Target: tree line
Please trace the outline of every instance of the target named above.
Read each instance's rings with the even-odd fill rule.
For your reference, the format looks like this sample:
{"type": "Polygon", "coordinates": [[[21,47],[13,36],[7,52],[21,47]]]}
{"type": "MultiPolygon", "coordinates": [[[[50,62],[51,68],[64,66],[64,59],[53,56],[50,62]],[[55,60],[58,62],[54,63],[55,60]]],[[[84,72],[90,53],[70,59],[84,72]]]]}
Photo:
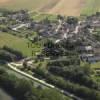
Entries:
{"type": "Polygon", "coordinates": [[[39,86],[37,87],[34,86],[34,82],[32,81],[31,81],[24,79],[20,79],[15,76],[16,75],[8,74],[4,69],[0,69],[0,87],[1,87],[7,91],[12,95],[18,100],[70,100],[70,99],[64,96],[58,92],[54,90],[50,89],[43,89],[40,87],[39,86]]]}

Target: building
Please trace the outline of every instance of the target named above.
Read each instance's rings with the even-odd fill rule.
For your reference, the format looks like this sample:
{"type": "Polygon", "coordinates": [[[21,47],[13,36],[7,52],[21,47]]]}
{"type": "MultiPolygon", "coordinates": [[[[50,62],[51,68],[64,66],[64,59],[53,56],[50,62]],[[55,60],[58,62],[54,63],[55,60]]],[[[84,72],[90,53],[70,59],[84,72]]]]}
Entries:
{"type": "Polygon", "coordinates": [[[83,53],[92,53],[93,51],[93,50],[92,46],[79,46],[77,49],[78,52],[83,53]]]}

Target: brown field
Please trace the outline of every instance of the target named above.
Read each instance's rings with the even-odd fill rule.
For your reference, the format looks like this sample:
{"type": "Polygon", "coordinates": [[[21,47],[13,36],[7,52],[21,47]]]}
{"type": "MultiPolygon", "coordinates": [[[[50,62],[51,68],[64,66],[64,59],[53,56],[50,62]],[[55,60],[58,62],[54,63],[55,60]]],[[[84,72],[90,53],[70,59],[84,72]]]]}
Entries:
{"type": "Polygon", "coordinates": [[[59,0],[58,4],[56,4],[56,6],[52,8],[49,12],[50,13],[57,14],[68,15],[72,16],[73,14],[75,16],[80,15],[81,10],[83,7],[84,0],[59,0]]]}
{"type": "Polygon", "coordinates": [[[37,11],[44,12],[52,14],[57,14],[68,15],[72,16],[72,15],[76,16],[80,15],[81,10],[83,6],[85,0],[0,0],[0,6],[1,8],[16,9],[14,10],[19,9],[28,9],[33,11],[37,11]]]}
{"type": "Polygon", "coordinates": [[[11,0],[0,0],[0,4],[9,2],[11,0]]]}

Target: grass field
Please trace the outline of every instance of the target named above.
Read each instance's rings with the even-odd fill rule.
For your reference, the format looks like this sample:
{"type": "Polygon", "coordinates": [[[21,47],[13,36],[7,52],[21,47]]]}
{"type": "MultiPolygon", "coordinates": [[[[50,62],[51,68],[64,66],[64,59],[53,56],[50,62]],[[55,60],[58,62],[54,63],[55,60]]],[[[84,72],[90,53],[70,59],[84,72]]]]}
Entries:
{"type": "Polygon", "coordinates": [[[85,0],[85,4],[83,10],[82,9],[82,14],[90,15],[96,12],[96,11],[100,11],[100,0],[85,0]]]}
{"type": "Polygon", "coordinates": [[[34,48],[28,48],[28,45],[29,41],[27,39],[21,38],[11,35],[7,33],[0,33],[0,47],[3,47],[5,45],[9,47],[19,51],[23,53],[23,55],[28,56],[32,56],[32,51],[34,51],[34,56],[36,52],[40,52],[41,50],[41,46],[36,44],[32,44],[34,45],[32,47],[34,48]]]}
{"type": "Polygon", "coordinates": [[[90,67],[95,68],[100,68],[100,62],[98,62],[90,65],[92,66],[90,67]]]}

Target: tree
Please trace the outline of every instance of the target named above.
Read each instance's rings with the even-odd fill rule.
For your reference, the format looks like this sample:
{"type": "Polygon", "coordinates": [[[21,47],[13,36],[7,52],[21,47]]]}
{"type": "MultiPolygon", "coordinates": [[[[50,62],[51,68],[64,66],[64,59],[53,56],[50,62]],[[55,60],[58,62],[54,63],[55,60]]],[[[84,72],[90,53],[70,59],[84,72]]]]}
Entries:
{"type": "Polygon", "coordinates": [[[27,66],[27,61],[25,60],[24,59],[23,66],[25,69],[29,66],[27,66]]]}
{"type": "Polygon", "coordinates": [[[67,21],[68,24],[72,24],[76,25],[78,23],[78,19],[75,17],[69,17],[68,16],[67,21]]]}

